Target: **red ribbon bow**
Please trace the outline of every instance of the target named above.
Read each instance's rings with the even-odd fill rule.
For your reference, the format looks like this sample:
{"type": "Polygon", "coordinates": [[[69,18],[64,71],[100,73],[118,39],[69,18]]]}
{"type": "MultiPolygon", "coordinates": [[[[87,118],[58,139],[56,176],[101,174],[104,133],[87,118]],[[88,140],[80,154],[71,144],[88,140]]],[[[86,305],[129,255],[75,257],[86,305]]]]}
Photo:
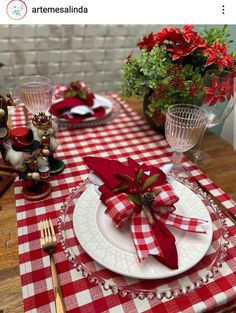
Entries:
{"type": "Polygon", "coordinates": [[[118,161],[94,157],[85,157],[84,160],[89,167],[104,181],[104,185],[100,186],[99,189],[102,193],[101,199],[107,206],[105,213],[109,215],[116,226],[120,228],[125,222],[129,221],[133,240],[137,253],[140,262],[144,260],[149,254],[154,256],[161,262],[172,269],[178,268],[178,258],[175,243],[175,238],[165,225],[170,225],[186,231],[205,233],[204,226],[205,221],[199,219],[184,217],[173,213],[175,210],[174,204],[179,200],[170,184],[167,183],[165,174],[158,168],[144,164],[140,165],[130,158],[128,160],[128,166],[118,161]],[[154,221],[154,225],[151,225],[143,209],[142,203],[136,203],[137,198],[135,193],[137,189],[132,187],[137,185],[137,178],[140,182],[143,192],[150,191],[155,196],[152,202],[149,206],[154,221]],[[120,183],[121,177],[125,177],[132,183],[125,192],[114,193],[114,189],[119,190],[118,186],[123,190],[126,185],[120,183]],[[142,173],[143,182],[141,184],[141,178],[138,173],[142,173]],[[131,196],[129,191],[133,191],[131,196]],[[144,173],[148,171],[149,175],[144,173]]]}
{"type": "MultiPolygon", "coordinates": [[[[127,198],[127,194],[123,193],[120,193],[106,200],[105,203],[107,207],[105,213],[109,215],[116,226],[120,228],[128,219],[130,222],[131,232],[133,240],[137,253],[140,262],[144,260],[149,254],[165,257],[160,244],[155,235],[155,231],[145,215],[143,210],[127,198]]],[[[151,207],[155,222],[160,221],[167,225],[170,225],[185,231],[204,233],[205,231],[203,225],[205,221],[198,219],[189,218],[172,213],[175,211],[174,205],[179,199],[175,194],[173,189],[169,183],[158,187],[159,192],[156,196],[151,207]]]]}

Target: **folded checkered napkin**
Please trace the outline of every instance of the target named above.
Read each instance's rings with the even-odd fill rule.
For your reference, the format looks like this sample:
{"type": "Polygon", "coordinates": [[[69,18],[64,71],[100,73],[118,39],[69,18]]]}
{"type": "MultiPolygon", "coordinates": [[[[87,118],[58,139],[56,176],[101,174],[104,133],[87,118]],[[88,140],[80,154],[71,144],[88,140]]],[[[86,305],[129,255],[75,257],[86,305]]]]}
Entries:
{"type": "Polygon", "coordinates": [[[85,157],[84,160],[87,164],[104,183],[98,188],[101,193],[101,199],[107,207],[105,213],[109,215],[116,227],[121,228],[126,223],[130,223],[130,227],[133,240],[139,261],[143,261],[149,254],[154,256],[161,262],[172,269],[178,268],[178,259],[174,236],[165,225],[170,225],[186,231],[197,232],[205,232],[204,225],[206,222],[198,219],[189,218],[174,214],[175,208],[174,204],[179,200],[170,184],[167,184],[166,175],[158,168],[144,164],[140,165],[135,160],[128,158],[127,165],[116,160],[112,160],[96,157],[85,157]],[[145,194],[152,197],[151,203],[148,203],[148,210],[151,210],[151,215],[153,219],[152,224],[143,209],[146,205],[144,205],[144,198],[145,194]],[[125,187],[126,191],[120,190],[125,187]]]}

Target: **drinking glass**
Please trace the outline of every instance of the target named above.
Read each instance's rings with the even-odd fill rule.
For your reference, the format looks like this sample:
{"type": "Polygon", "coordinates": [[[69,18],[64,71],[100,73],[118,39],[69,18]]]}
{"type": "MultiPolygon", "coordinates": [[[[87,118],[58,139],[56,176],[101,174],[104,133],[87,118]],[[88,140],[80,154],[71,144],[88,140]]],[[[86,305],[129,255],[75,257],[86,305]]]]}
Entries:
{"type": "Polygon", "coordinates": [[[34,76],[21,80],[19,87],[19,93],[21,100],[27,108],[28,110],[34,114],[36,114],[40,112],[46,112],[49,108],[51,106],[52,100],[52,87],[51,82],[47,77],[41,76],[34,76]]]}
{"type": "MultiPolygon", "coordinates": [[[[235,82],[235,74],[229,71],[211,70],[205,73],[202,89],[198,96],[195,98],[194,104],[203,108],[208,114],[208,120],[206,129],[213,127],[220,124],[224,122],[229,115],[233,109],[236,101],[235,92],[236,85],[235,82]]],[[[201,148],[205,132],[204,130],[199,141],[198,148],[192,151],[194,158],[195,163],[199,165],[206,165],[210,163],[211,159],[209,155],[205,152],[201,151],[201,148]]]]}
{"type": "Polygon", "coordinates": [[[181,162],[183,156],[183,152],[187,151],[197,144],[201,135],[204,131],[208,120],[207,112],[201,108],[197,106],[188,104],[178,104],[169,106],[166,116],[165,129],[165,133],[166,139],[169,145],[174,149],[173,160],[173,166],[171,172],[178,176],[182,173],[187,173],[181,162]]]}

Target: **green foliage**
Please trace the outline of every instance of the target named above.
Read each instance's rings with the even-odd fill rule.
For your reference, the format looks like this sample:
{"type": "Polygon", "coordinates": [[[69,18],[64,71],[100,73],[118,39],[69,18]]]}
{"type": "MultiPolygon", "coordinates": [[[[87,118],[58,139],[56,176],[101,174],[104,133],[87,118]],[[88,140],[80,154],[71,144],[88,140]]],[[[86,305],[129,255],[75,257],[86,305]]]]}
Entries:
{"type": "Polygon", "coordinates": [[[201,34],[202,36],[210,46],[212,46],[214,42],[218,42],[221,44],[227,44],[227,45],[233,42],[233,40],[230,40],[230,34],[229,34],[227,25],[223,25],[225,26],[221,28],[216,27],[212,28],[209,29],[206,25],[203,29],[201,34]]]}
{"type": "Polygon", "coordinates": [[[122,68],[123,72],[122,77],[122,92],[125,96],[136,95],[142,95],[150,89],[153,90],[155,89],[158,81],[163,78],[166,74],[166,68],[171,65],[171,61],[167,59],[166,51],[163,47],[159,47],[155,46],[150,53],[144,50],[139,57],[133,57],[132,55],[128,62],[122,68]]]}
{"type": "Polygon", "coordinates": [[[128,185],[123,185],[113,190],[114,193],[118,193],[127,191],[127,189],[128,191],[130,186],[128,185]]]}
{"type": "Polygon", "coordinates": [[[150,53],[143,49],[139,57],[131,56],[128,62],[122,67],[122,83],[121,87],[123,96],[128,96],[135,95],[143,97],[144,94],[154,91],[160,88],[163,90],[163,94],[151,97],[150,105],[149,105],[147,113],[151,116],[153,116],[157,106],[165,113],[169,106],[177,101],[185,103],[191,103],[193,99],[191,92],[193,84],[200,84],[202,79],[198,69],[192,65],[188,64],[183,67],[179,67],[177,72],[165,48],[161,47],[155,46],[150,53]],[[180,82],[183,81],[184,85],[182,88],[177,88],[174,83],[175,80],[180,82]]]}
{"type": "Polygon", "coordinates": [[[144,191],[150,186],[157,181],[157,180],[159,176],[159,174],[155,174],[151,176],[146,179],[142,187],[142,191],[144,191]]]}
{"type": "Polygon", "coordinates": [[[138,184],[139,183],[142,177],[143,173],[143,169],[140,169],[137,174],[136,176],[136,180],[138,184]]]}
{"type": "Polygon", "coordinates": [[[127,197],[127,199],[131,201],[135,204],[138,205],[142,205],[142,203],[139,196],[137,195],[133,195],[129,194],[127,197]]]}
{"type": "Polygon", "coordinates": [[[86,100],[87,98],[87,90],[80,90],[78,91],[73,89],[71,90],[70,90],[66,92],[65,93],[65,97],[77,97],[81,99],[86,100]]]}

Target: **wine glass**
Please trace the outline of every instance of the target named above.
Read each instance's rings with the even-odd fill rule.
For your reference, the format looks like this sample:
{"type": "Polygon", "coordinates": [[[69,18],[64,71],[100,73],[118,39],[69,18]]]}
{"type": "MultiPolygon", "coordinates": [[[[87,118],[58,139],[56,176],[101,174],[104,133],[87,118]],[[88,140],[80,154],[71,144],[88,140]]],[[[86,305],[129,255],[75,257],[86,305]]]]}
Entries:
{"type": "Polygon", "coordinates": [[[208,117],[207,112],[201,108],[197,106],[188,104],[176,104],[169,107],[166,115],[165,128],[165,133],[166,139],[169,145],[174,149],[173,160],[173,166],[171,172],[177,176],[181,176],[181,172],[184,176],[188,176],[187,170],[182,166],[181,161],[183,156],[183,152],[187,151],[197,144],[201,135],[204,131],[208,121],[208,117]]]}
{"type": "MultiPolygon", "coordinates": [[[[198,96],[195,98],[194,104],[203,108],[208,114],[208,120],[206,129],[213,127],[220,124],[224,122],[229,115],[233,109],[236,101],[235,92],[236,88],[235,79],[235,74],[229,71],[221,70],[210,70],[205,73],[202,89],[198,96]]],[[[205,132],[204,130],[199,141],[198,148],[192,151],[194,158],[195,163],[199,165],[206,165],[210,163],[211,159],[209,155],[205,152],[201,151],[201,148],[205,132]]]]}
{"type": "Polygon", "coordinates": [[[46,112],[51,105],[52,101],[52,87],[51,82],[47,77],[41,76],[31,76],[33,77],[26,78],[21,80],[19,87],[19,92],[21,100],[27,108],[28,110],[34,114],[36,114],[40,112],[46,112]]]}

